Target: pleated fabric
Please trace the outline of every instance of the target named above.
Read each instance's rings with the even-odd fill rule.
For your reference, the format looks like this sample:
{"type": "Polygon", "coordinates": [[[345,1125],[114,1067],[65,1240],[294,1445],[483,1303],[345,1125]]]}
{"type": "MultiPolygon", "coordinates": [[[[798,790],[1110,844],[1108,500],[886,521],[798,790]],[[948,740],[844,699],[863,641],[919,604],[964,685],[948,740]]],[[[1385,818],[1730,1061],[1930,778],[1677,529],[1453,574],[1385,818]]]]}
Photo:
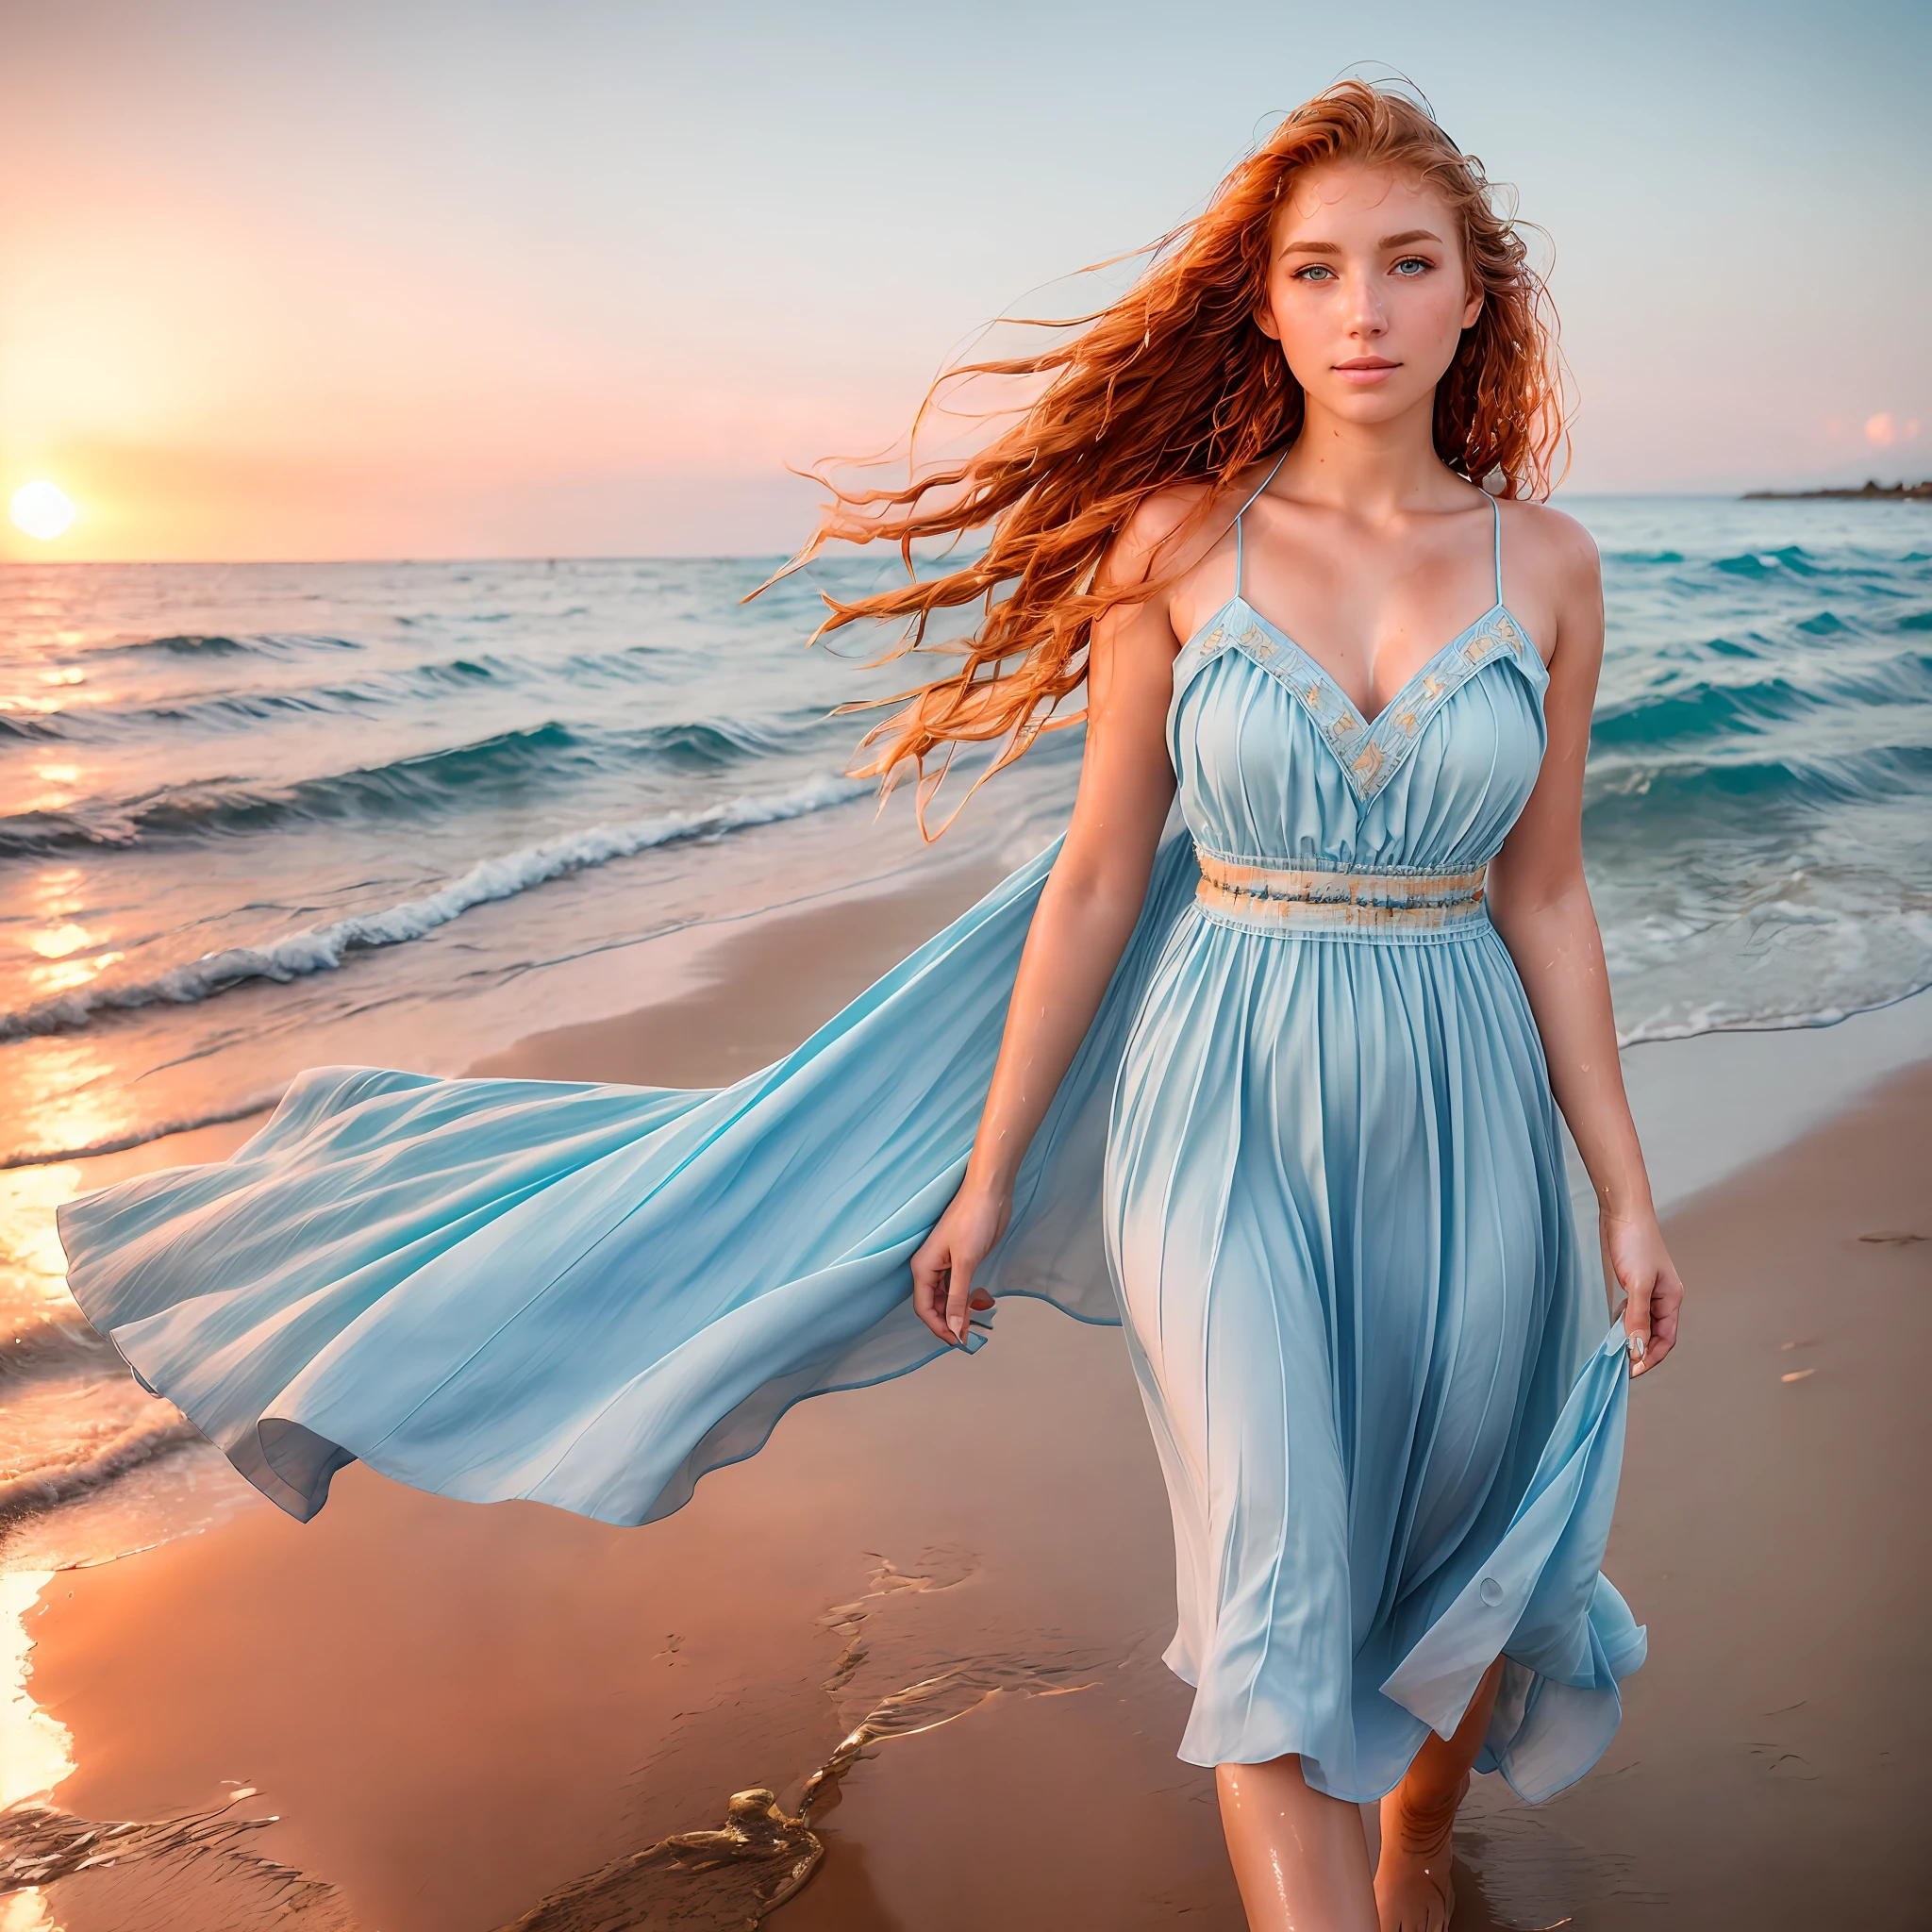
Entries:
{"type": "MultiPolygon", "coordinates": [[[[1493,926],[1387,933],[1259,931],[1199,909],[1174,923],[1124,1051],[1104,1171],[1105,1231],[1137,1374],[1164,1467],[1178,1554],[1178,1629],[1167,1661],[1198,1690],[1180,1755],[1203,1765],[1299,1754],[1310,1784],[1363,1801],[1392,1789],[1429,1730],[1453,1731],[1491,1661],[1510,1658],[1482,1762],[1539,1799],[1578,1777],[1610,1741],[1621,1709],[1617,1680],[1641,1663],[1644,1637],[1599,1570],[1621,1461],[1625,1380],[1621,1325],[1603,1333],[1601,1290],[1580,1264],[1546,1064],[1520,978],[1493,926]]],[[[1370,725],[1310,658],[1239,598],[1180,656],[1168,729],[1189,832],[1203,849],[1239,864],[1459,874],[1492,858],[1533,788],[1544,748],[1542,662],[1501,605],[1436,657],[1370,725]]]]}
{"type": "MultiPolygon", "coordinates": [[[[1600,1571],[1620,1465],[1627,1382],[1621,1341],[1575,1250],[1556,1113],[1535,1026],[1509,956],[1489,925],[1416,940],[1252,932],[1197,908],[1195,845],[1241,863],[1452,872],[1491,858],[1527,797],[1542,755],[1541,663],[1502,607],[1450,644],[1371,726],[1314,665],[1237,597],[1178,658],[1169,729],[1185,824],[1162,842],[1141,921],[1019,1177],[1012,1225],[980,1280],[1124,1329],[1174,1507],[1179,1618],[1168,1662],[1197,1690],[1180,1755],[1202,1765],[1297,1754],[1316,1788],[1362,1801],[1392,1789],[1429,1729],[1453,1731],[1490,1662],[1508,1658],[1482,1763],[1538,1799],[1578,1778],[1608,1744],[1644,1636],[1600,1571]]],[[[473,1501],[534,1498],[613,1524],[644,1524],[683,1505],[705,1472],[754,1453],[792,1401],[907,1373],[942,1352],[910,1310],[908,1261],[958,1185],[990,1080],[1019,958],[1056,842],[773,1067],[714,1092],[427,1076],[363,1067],[311,1070],[229,1161],[145,1175],[79,1198],[59,1211],[74,1295],[146,1386],[175,1401],[264,1493],[303,1519],[324,1506],[333,1471],[358,1457],[402,1482],[473,1501]]]]}
{"type": "MultiPolygon", "coordinates": [[[[77,1198],[58,1211],[75,1299],[148,1388],[170,1398],[271,1499],[305,1521],[324,1505],[334,1471],[358,1458],[411,1486],[474,1501],[532,1497],[610,1524],[644,1524],[683,1506],[702,1474],[755,1452],[792,1401],[907,1373],[944,1351],[911,1311],[908,1261],[958,1186],[991,1076],[1017,963],[1056,843],[869,990],[786,1059],[726,1089],[702,1092],[516,1080],[448,1080],[391,1070],[322,1067],[299,1075],[264,1127],[225,1162],[153,1173],[77,1198]]],[[[1141,929],[1021,1175],[1024,1211],[987,1274],[1002,1292],[1035,1292],[1090,1322],[1118,1319],[1098,1232],[1098,1174],[1113,1073],[1149,965],[1192,887],[1191,849],[1176,839],[1163,851],[1141,929]]]]}

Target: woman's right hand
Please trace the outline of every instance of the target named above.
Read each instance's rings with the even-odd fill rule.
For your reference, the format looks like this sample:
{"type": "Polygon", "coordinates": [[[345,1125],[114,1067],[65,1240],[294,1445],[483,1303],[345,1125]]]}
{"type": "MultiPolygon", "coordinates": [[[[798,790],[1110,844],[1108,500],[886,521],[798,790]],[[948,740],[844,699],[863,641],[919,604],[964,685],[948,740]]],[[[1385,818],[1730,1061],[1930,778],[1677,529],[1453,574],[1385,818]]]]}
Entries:
{"type": "Polygon", "coordinates": [[[972,1290],[973,1274],[1007,1228],[1011,1209],[1009,1191],[977,1188],[969,1181],[960,1190],[911,1261],[915,1307],[921,1320],[939,1339],[953,1346],[963,1346],[970,1310],[984,1310],[993,1307],[993,1297],[984,1290],[972,1290]]]}

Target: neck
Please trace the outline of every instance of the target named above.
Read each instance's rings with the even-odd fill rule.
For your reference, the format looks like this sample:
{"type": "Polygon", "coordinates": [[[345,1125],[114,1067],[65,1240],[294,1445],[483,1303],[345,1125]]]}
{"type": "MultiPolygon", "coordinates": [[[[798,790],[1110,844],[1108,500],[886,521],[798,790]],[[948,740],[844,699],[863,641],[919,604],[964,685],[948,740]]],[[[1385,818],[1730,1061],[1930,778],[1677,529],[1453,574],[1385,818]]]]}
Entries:
{"type": "Polygon", "coordinates": [[[1470,488],[1437,457],[1433,441],[1434,393],[1399,416],[1384,423],[1364,424],[1339,417],[1310,397],[1303,428],[1282,466],[1280,482],[1293,494],[1376,521],[1417,508],[1445,507],[1470,488]]]}

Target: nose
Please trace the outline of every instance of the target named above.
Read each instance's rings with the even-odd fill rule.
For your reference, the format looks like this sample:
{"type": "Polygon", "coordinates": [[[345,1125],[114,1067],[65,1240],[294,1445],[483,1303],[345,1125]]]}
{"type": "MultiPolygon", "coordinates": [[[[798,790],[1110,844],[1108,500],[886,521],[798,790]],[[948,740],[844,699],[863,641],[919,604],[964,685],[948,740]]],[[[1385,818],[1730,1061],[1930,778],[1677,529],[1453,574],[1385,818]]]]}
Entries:
{"type": "Polygon", "coordinates": [[[1387,312],[1374,276],[1357,276],[1351,279],[1351,293],[1347,315],[1347,327],[1352,339],[1367,341],[1379,338],[1388,328],[1387,312]]]}

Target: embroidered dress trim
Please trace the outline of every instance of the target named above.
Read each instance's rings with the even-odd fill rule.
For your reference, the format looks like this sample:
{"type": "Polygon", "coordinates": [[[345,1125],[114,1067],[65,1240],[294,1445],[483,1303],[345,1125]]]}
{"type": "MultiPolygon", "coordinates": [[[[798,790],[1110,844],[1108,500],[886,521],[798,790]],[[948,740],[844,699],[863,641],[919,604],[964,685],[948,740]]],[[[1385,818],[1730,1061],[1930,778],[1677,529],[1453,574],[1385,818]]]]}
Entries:
{"type": "Polygon", "coordinates": [[[1404,763],[1429,721],[1452,694],[1493,658],[1514,664],[1540,695],[1548,676],[1538,653],[1507,611],[1497,606],[1443,648],[1418,671],[1373,721],[1364,720],[1330,675],[1299,646],[1236,597],[1177,660],[1177,689],[1190,679],[1194,670],[1227,649],[1234,648],[1272,675],[1302,704],[1341,765],[1352,791],[1365,805],[1381,791],[1404,763]]]}
{"type": "Polygon", "coordinates": [[[1202,914],[1224,925],[1273,935],[1348,934],[1407,941],[1458,934],[1490,924],[1484,895],[1487,865],[1457,874],[1273,867],[1222,858],[1196,845],[1196,858],[1202,874],[1195,900],[1202,914]]]}

